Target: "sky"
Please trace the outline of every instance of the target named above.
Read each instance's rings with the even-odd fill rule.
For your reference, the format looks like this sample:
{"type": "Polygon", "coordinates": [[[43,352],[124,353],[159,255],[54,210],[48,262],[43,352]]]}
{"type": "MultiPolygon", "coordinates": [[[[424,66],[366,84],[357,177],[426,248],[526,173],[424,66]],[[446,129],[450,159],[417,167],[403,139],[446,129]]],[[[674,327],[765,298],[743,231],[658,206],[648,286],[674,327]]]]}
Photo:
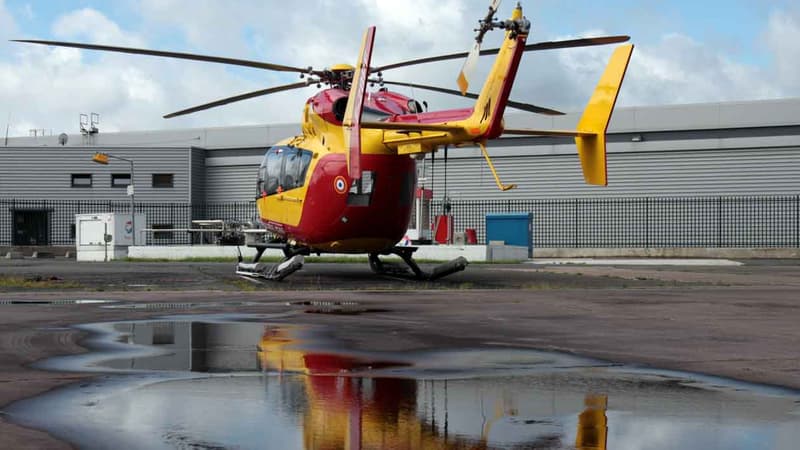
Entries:
{"type": "MultiPolygon", "coordinates": [[[[177,118],[163,119],[164,114],[240,93],[298,81],[298,75],[207,63],[13,43],[9,39],[49,39],[157,49],[249,59],[299,67],[325,68],[339,63],[355,64],[363,32],[369,25],[377,26],[373,66],[470,49],[478,19],[485,15],[488,0],[306,0],[302,2],[263,0],[117,0],[112,2],[88,0],[0,0],[0,124],[9,136],[28,136],[34,128],[49,134],[78,133],[80,114],[99,113],[101,132],[245,125],[272,123],[298,123],[305,100],[318,91],[314,86],[261,97],[177,118]]],[[[617,106],[637,106],[800,97],[800,4],[787,0],[764,1],[608,0],[601,2],[557,0],[522,0],[523,12],[534,24],[527,43],[589,36],[627,34],[636,46],[617,106]]],[[[512,99],[569,112],[580,110],[590,95],[614,46],[527,52],[511,95],[512,99]]],[[[454,88],[462,61],[448,61],[386,71],[385,79],[454,88]]],[[[472,106],[468,99],[398,87],[400,93],[426,101],[432,110],[472,106]]],[[[481,80],[491,63],[491,57],[482,57],[475,78],[481,80]]],[[[486,37],[484,48],[496,47],[503,36],[498,31],[486,37]]],[[[508,18],[516,2],[504,0],[497,16],[508,18]]]]}

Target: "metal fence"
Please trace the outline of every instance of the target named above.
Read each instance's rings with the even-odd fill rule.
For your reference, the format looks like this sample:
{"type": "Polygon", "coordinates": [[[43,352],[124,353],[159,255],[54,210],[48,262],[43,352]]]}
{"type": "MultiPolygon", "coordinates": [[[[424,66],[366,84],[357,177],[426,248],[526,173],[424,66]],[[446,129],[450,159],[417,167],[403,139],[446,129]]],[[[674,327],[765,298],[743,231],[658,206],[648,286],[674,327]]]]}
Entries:
{"type": "MultiPolygon", "coordinates": [[[[533,241],[535,247],[572,248],[604,248],[623,247],[646,248],[689,247],[800,247],[800,195],[786,196],[750,196],[605,198],[522,200],[461,201],[450,202],[456,232],[469,228],[477,230],[478,242],[485,242],[485,216],[489,213],[533,213],[533,241]]],[[[441,200],[432,204],[432,214],[439,214],[442,210],[441,200]]]]}
{"type": "MultiPolygon", "coordinates": [[[[533,242],[536,247],[582,248],[609,247],[665,248],[670,247],[800,247],[800,195],[786,196],[754,196],[595,198],[525,200],[451,201],[455,230],[476,229],[478,242],[485,242],[485,216],[489,213],[514,212],[533,213],[533,242]]],[[[40,220],[39,240],[52,245],[75,245],[75,214],[112,212],[130,213],[129,202],[98,201],[0,200],[0,245],[18,245],[14,238],[20,231],[20,220],[40,220]]],[[[257,216],[255,202],[198,204],[174,203],[136,203],[136,212],[146,214],[147,228],[190,228],[192,220],[222,219],[226,220],[253,221],[257,216]]],[[[164,245],[191,244],[192,237],[187,233],[149,233],[146,244],[164,245]]],[[[442,212],[441,200],[431,204],[432,215],[442,212]]]]}
{"type": "MultiPolygon", "coordinates": [[[[0,199],[0,245],[32,245],[45,243],[49,245],[75,245],[75,214],[110,213],[130,214],[130,203],[126,201],[73,201],[51,200],[14,200],[0,199]],[[26,242],[19,242],[20,235],[25,233],[35,235],[33,239],[27,236],[26,242]],[[37,216],[39,222],[45,222],[44,229],[37,230],[37,216]]],[[[178,203],[154,203],[136,202],[135,207],[136,213],[143,213],[146,217],[146,228],[191,228],[191,220],[216,219],[247,221],[254,221],[257,217],[255,202],[237,202],[198,204],[178,203]]],[[[176,245],[192,243],[192,237],[189,233],[147,232],[146,243],[156,245],[176,245]]]]}

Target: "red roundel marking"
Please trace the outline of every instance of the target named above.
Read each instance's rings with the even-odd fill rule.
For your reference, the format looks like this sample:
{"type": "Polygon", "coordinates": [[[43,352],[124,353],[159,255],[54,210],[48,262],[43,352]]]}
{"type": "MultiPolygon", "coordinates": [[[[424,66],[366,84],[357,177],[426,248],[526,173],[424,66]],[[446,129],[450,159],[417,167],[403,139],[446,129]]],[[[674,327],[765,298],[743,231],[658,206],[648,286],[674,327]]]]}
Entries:
{"type": "Polygon", "coordinates": [[[347,183],[344,177],[342,176],[337,176],[334,180],[334,188],[336,192],[340,194],[344,194],[347,190],[347,183]]]}

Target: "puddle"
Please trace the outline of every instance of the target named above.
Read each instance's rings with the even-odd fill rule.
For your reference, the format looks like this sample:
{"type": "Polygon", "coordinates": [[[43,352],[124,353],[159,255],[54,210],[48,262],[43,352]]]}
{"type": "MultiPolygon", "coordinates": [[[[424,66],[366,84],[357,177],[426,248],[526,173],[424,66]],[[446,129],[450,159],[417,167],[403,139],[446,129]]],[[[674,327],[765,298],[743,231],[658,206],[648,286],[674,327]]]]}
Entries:
{"type": "Polygon", "coordinates": [[[102,308],[114,309],[149,310],[164,310],[187,309],[203,308],[222,307],[251,306],[265,306],[268,304],[253,302],[166,302],[118,302],[117,304],[105,306],[102,308]]]}
{"type": "Polygon", "coordinates": [[[304,313],[315,314],[350,315],[357,315],[365,313],[379,313],[390,312],[391,310],[383,308],[364,308],[360,303],[352,301],[328,301],[322,300],[320,301],[296,301],[287,303],[288,306],[296,307],[300,307],[304,313]]]}
{"type": "Polygon", "coordinates": [[[323,306],[321,307],[308,307],[303,309],[303,312],[309,314],[321,314],[344,315],[358,315],[368,313],[382,313],[391,312],[391,309],[379,308],[347,307],[333,307],[323,306]]]}
{"type": "MultiPolygon", "coordinates": [[[[675,372],[647,371],[563,354],[503,348],[385,352],[350,351],[333,329],[269,323],[269,316],[196,316],[186,319],[87,325],[92,353],[47,361],[42,366],[64,370],[95,370],[110,373],[15,404],[6,410],[10,420],[45,430],[82,448],[108,448],[433,449],[490,448],[607,449],[793,449],[800,438],[800,393],[675,372]]],[[[378,329],[374,339],[392,339],[378,329]]]]}
{"type": "Polygon", "coordinates": [[[58,299],[54,300],[0,300],[0,305],[72,305],[95,304],[105,304],[114,303],[118,302],[114,300],[94,299],[58,299]]]}

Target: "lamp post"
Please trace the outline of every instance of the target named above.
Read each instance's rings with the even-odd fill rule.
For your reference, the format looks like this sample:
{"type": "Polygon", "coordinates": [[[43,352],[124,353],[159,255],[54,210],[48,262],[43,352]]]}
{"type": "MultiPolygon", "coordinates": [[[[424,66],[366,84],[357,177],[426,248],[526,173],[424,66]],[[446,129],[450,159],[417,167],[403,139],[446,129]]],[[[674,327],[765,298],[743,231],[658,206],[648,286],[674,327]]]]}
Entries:
{"type": "Polygon", "coordinates": [[[130,198],[130,211],[132,230],[132,245],[136,246],[135,209],[134,186],[134,163],[132,160],[101,152],[98,152],[93,155],[92,161],[99,164],[108,165],[108,159],[110,158],[128,162],[130,166],[130,182],[127,188],[127,194],[130,198]]]}

